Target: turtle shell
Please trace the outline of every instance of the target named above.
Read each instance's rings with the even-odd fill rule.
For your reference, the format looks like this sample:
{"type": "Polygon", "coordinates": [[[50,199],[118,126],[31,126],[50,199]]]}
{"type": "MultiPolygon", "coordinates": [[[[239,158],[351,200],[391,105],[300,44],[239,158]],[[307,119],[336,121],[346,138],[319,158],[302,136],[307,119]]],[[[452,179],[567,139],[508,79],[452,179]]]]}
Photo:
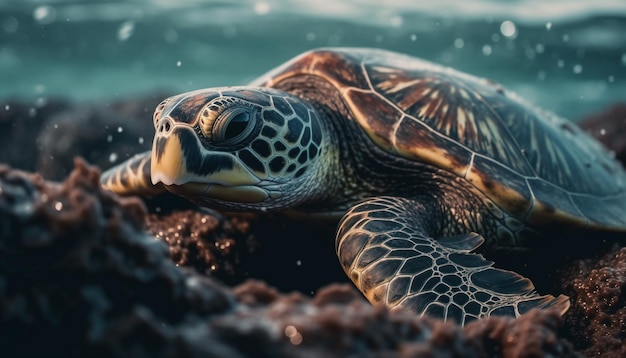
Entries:
{"type": "Polygon", "coordinates": [[[620,164],[596,141],[570,122],[529,105],[512,93],[491,81],[474,77],[427,61],[383,50],[348,49],[320,49],[303,54],[257,80],[255,84],[272,87],[293,76],[312,75],[325,79],[337,88],[352,111],[352,116],[376,144],[387,151],[411,160],[424,162],[452,172],[472,183],[476,189],[509,214],[535,225],[558,223],[621,230],[626,227],[626,175],[620,164]]]}

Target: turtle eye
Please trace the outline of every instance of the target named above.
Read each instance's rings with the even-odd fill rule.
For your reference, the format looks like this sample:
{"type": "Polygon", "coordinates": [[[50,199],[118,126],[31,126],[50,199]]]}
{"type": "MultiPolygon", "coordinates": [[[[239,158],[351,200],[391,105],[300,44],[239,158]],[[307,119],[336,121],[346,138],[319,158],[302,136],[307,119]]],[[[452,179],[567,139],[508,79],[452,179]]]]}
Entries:
{"type": "Polygon", "coordinates": [[[222,144],[235,144],[244,140],[252,133],[255,126],[255,119],[254,112],[248,108],[235,107],[227,109],[219,115],[213,128],[213,140],[222,144]]]}

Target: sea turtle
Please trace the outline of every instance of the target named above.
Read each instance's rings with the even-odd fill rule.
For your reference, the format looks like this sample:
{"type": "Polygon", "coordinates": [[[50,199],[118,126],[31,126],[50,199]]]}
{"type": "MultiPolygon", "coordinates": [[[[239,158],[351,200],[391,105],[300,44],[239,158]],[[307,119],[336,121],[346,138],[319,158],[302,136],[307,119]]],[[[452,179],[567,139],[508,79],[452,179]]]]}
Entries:
{"type": "Polygon", "coordinates": [[[382,302],[389,307],[455,320],[462,324],[489,315],[519,316],[531,309],[553,307],[564,313],[570,305],[567,296],[539,295],[530,280],[517,273],[495,267],[481,255],[534,249],[561,232],[584,238],[592,233],[625,231],[626,227],[626,174],[608,152],[575,125],[528,104],[495,83],[412,57],[378,49],[328,48],[305,52],[246,86],[203,89],[170,97],[157,106],[153,118],[156,133],[151,151],[140,154],[102,174],[102,186],[117,193],[153,195],[166,190],[209,208],[246,211],[278,211],[287,210],[334,215],[340,218],[334,247],[345,273],[372,303],[382,302]]]}

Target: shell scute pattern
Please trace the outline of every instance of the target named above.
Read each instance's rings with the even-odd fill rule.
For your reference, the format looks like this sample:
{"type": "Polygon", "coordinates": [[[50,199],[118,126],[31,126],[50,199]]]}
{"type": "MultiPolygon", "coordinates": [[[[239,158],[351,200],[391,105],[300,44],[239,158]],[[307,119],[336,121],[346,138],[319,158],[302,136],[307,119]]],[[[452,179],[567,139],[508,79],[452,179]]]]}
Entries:
{"type": "MultiPolygon", "coordinates": [[[[476,188],[508,212],[523,220],[541,222],[540,215],[551,214],[553,219],[585,225],[601,225],[626,226],[626,206],[617,204],[613,207],[621,218],[612,218],[601,209],[599,215],[581,206],[598,207],[606,203],[626,201],[626,184],[623,179],[622,171],[605,150],[577,127],[558,117],[534,108],[493,82],[468,75],[425,61],[400,55],[369,50],[361,52],[351,49],[330,51],[322,50],[307,54],[285,67],[302,73],[320,76],[335,84],[346,100],[356,119],[375,143],[386,150],[411,159],[423,161],[448,170],[473,182],[476,188]],[[565,198],[557,198],[557,194],[543,189],[552,184],[565,198]]],[[[265,79],[270,86],[291,73],[279,70],[265,79]]]]}

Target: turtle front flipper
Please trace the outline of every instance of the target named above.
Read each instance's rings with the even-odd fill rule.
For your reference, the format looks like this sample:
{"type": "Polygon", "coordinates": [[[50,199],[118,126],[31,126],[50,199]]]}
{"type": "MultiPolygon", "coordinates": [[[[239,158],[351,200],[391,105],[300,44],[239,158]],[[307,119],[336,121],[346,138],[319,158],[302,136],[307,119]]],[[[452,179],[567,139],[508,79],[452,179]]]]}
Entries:
{"type": "Polygon", "coordinates": [[[567,296],[542,296],[536,293],[530,280],[514,272],[492,267],[492,262],[485,259],[481,254],[470,253],[484,242],[484,237],[471,233],[435,239],[431,232],[435,226],[424,207],[415,201],[393,197],[381,197],[367,200],[355,206],[342,218],[336,238],[336,251],[344,271],[372,304],[381,302],[392,308],[398,308],[414,312],[419,315],[425,315],[454,320],[463,324],[481,317],[492,315],[518,316],[534,308],[555,307],[563,313],[570,307],[567,296]]]}
{"type": "Polygon", "coordinates": [[[151,196],[159,194],[166,191],[162,183],[155,185],[152,184],[150,173],[151,167],[151,152],[147,151],[136,155],[126,161],[115,166],[109,169],[103,173],[100,179],[101,185],[104,189],[109,190],[121,195],[140,195],[151,196]]]}

